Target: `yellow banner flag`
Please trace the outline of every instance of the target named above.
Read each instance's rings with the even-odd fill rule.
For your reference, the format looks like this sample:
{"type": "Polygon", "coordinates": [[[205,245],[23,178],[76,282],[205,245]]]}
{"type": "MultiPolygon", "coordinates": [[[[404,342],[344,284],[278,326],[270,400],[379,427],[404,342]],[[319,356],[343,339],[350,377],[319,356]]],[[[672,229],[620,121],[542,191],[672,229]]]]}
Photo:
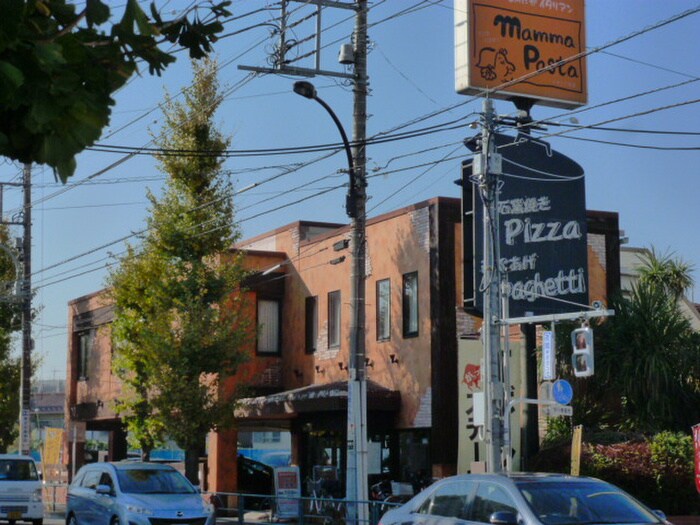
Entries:
{"type": "Polygon", "coordinates": [[[45,439],[42,458],[44,464],[49,465],[56,465],[60,463],[60,455],[63,443],[64,430],[59,428],[45,428],[45,439]]]}
{"type": "Polygon", "coordinates": [[[583,428],[582,425],[575,425],[573,431],[571,451],[571,475],[575,476],[579,476],[580,472],[581,447],[582,445],[582,432],[583,428]]]}

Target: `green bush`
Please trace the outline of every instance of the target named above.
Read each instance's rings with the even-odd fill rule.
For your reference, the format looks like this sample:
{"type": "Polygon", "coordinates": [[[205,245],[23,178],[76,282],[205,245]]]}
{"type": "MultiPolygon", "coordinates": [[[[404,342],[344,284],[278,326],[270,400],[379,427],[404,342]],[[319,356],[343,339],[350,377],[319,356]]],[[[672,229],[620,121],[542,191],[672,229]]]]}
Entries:
{"type": "MultiPolygon", "coordinates": [[[[649,439],[638,436],[608,433],[584,435],[581,458],[581,474],[598,478],[613,483],[642,501],[651,508],[663,510],[667,515],[700,515],[700,497],[695,489],[693,460],[694,454],[692,437],[682,433],[662,432],[649,439]]],[[[558,444],[544,448],[529,463],[528,468],[533,471],[570,472],[570,442],[554,440],[558,444]]]]}
{"type": "Polygon", "coordinates": [[[694,449],[692,437],[683,433],[661,432],[653,437],[650,443],[650,455],[655,474],[655,479],[659,494],[663,494],[675,501],[685,498],[696,505],[687,512],[700,513],[700,505],[694,479],[694,449]]]}

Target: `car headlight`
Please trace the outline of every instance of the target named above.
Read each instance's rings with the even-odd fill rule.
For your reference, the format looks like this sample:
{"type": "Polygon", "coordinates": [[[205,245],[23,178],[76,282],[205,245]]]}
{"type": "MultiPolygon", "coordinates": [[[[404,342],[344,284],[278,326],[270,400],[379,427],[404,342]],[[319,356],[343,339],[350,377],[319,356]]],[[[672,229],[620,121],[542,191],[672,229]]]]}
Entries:
{"type": "Polygon", "coordinates": [[[42,488],[37,488],[39,489],[35,489],[31,497],[31,501],[34,502],[41,502],[43,498],[42,495],[42,488]]]}
{"type": "Polygon", "coordinates": [[[126,508],[127,511],[136,514],[147,515],[151,515],[153,514],[152,510],[147,508],[134,505],[127,505],[126,508]]]}

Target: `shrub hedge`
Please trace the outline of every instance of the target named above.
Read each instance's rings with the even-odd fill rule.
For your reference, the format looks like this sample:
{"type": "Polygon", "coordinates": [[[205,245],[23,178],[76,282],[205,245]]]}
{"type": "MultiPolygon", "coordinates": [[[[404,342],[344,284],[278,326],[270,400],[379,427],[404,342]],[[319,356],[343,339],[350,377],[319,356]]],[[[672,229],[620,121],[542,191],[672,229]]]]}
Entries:
{"type": "MultiPolygon", "coordinates": [[[[581,457],[581,474],[595,477],[613,483],[636,497],[653,509],[663,510],[667,515],[700,515],[700,496],[696,490],[694,478],[694,453],[692,437],[681,433],[663,432],[649,438],[641,436],[618,435],[623,441],[616,441],[612,433],[585,435],[581,457]]],[[[550,472],[570,472],[570,439],[567,444],[561,440],[544,448],[529,462],[528,470],[550,472]]]]}

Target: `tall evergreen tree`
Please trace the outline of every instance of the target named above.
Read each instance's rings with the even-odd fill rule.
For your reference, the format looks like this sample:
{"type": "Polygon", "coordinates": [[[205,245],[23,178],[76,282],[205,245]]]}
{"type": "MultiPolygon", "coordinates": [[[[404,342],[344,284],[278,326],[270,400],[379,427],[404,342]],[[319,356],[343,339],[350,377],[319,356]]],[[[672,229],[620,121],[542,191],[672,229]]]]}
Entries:
{"type": "Polygon", "coordinates": [[[185,93],[183,102],[167,102],[164,106],[165,121],[157,142],[163,153],[159,158],[160,168],[168,177],[162,199],[149,194],[151,209],[141,247],[130,247],[109,279],[116,309],[113,327],[113,343],[116,351],[115,370],[124,383],[126,394],[117,408],[144,451],[150,450],[165,434],[175,440],[186,452],[186,476],[197,483],[197,460],[208,432],[231,424],[235,393],[224,392],[222,381],[234,373],[247,355],[244,348],[251,336],[250,325],[244,313],[244,296],[240,287],[245,274],[240,256],[230,250],[240,235],[234,221],[231,186],[222,173],[222,153],[230,143],[215,127],[214,116],[222,100],[214,62],[206,61],[200,65],[194,64],[194,82],[185,93]],[[173,151],[187,152],[174,156],[173,151]]]}
{"type": "MultiPolygon", "coordinates": [[[[0,452],[6,452],[9,446],[13,444],[18,435],[19,403],[19,395],[21,379],[21,366],[20,357],[12,355],[12,333],[21,329],[19,304],[10,300],[11,290],[2,290],[2,298],[0,305],[0,452]]],[[[11,283],[14,279],[16,270],[10,257],[4,252],[0,252],[0,283],[11,283]]],[[[7,246],[9,242],[9,234],[6,226],[0,226],[0,244],[7,246]]]]}

